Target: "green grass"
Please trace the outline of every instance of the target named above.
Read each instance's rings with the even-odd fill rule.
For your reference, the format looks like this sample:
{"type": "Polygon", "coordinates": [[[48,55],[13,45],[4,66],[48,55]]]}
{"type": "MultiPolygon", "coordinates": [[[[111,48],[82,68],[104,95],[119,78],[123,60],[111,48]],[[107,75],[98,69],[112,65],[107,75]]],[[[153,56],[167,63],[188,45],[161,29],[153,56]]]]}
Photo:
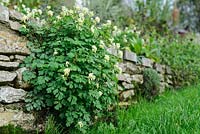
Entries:
{"type": "Polygon", "coordinates": [[[142,100],[138,104],[131,107],[126,110],[118,110],[118,126],[113,126],[112,124],[100,123],[94,127],[88,132],[91,134],[148,134],[200,134],[200,85],[196,86],[188,87],[182,90],[178,91],[170,91],[160,96],[153,102],[149,102],[142,100]]]}

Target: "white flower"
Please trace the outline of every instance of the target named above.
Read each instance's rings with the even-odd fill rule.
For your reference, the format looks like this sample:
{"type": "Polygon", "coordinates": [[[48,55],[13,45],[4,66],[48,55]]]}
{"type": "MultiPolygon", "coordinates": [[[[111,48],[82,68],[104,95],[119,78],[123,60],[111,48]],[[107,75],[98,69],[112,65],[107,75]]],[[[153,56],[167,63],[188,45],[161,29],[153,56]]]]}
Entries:
{"type": "Polygon", "coordinates": [[[105,55],[104,59],[107,61],[111,60],[110,59],[109,55],[105,55]]]}
{"type": "Polygon", "coordinates": [[[117,27],[117,26],[114,26],[113,28],[116,32],[118,28],[117,27]]]}
{"type": "Polygon", "coordinates": [[[95,54],[97,50],[97,47],[94,45],[92,46],[92,50],[95,54]]]}
{"type": "Polygon", "coordinates": [[[25,8],[26,7],[23,3],[22,6],[22,8],[25,8]]]}
{"type": "Polygon", "coordinates": [[[26,28],[26,25],[22,25],[22,28],[26,28]]]}
{"type": "Polygon", "coordinates": [[[59,21],[61,18],[59,15],[55,17],[58,19],[59,21]]]}
{"type": "Polygon", "coordinates": [[[90,80],[95,80],[96,78],[96,77],[93,73],[89,73],[88,78],[90,80]]]}
{"type": "Polygon", "coordinates": [[[115,38],[111,38],[110,40],[109,38],[110,43],[113,43],[114,39],[115,38]]]}
{"type": "Polygon", "coordinates": [[[50,10],[46,13],[50,16],[53,16],[53,11],[50,10]]]}
{"type": "Polygon", "coordinates": [[[38,9],[38,13],[41,15],[42,14],[42,10],[40,9],[38,9]]]}
{"type": "Polygon", "coordinates": [[[18,7],[17,5],[14,5],[14,6],[15,11],[18,7]]]}
{"type": "Polygon", "coordinates": [[[80,10],[80,6],[78,5],[76,5],[75,8],[76,10],[80,10]]]}
{"type": "Polygon", "coordinates": [[[80,25],[82,25],[84,21],[84,19],[82,18],[78,18],[77,21],[79,24],[80,25]]]}
{"type": "Polygon", "coordinates": [[[116,45],[115,45],[118,50],[120,47],[120,43],[116,43],[116,45]]]}
{"type": "Polygon", "coordinates": [[[65,65],[67,66],[65,67],[68,67],[69,63],[67,60],[65,65]]]}
{"type": "Polygon", "coordinates": [[[65,6],[62,6],[62,11],[65,12],[68,10],[65,6]]]}
{"type": "Polygon", "coordinates": [[[78,124],[81,129],[83,126],[83,125],[82,121],[79,121],[78,124]]]}
{"type": "Polygon", "coordinates": [[[45,25],[46,24],[46,20],[44,19],[42,19],[41,22],[42,25],[45,25]]]}
{"type": "Polygon", "coordinates": [[[22,19],[24,22],[28,20],[29,19],[28,16],[24,15],[22,18],[22,19]]]}
{"type": "Polygon", "coordinates": [[[90,17],[93,17],[94,16],[94,12],[90,11],[89,14],[90,17]]]}
{"type": "Polygon", "coordinates": [[[47,9],[50,10],[51,8],[51,6],[47,6],[47,9]]]}
{"type": "Polygon", "coordinates": [[[98,46],[103,49],[105,48],[105,46],[101,44],[98,46]]]}
{"type": "Polygon", "coordinates": [[[100,23],[100,18],[98,17],[96,17],[95,20],[97,23],[100,23]]]}
{"type": "Polygon", "coordinates": [[[79,17],[82,18],[84,18],[84,14],[83,13],[79,13],[79,17]]]}
{"type": "Polygon", "coordinates": [[[58,54],[57,50],[55,50],[53,54],[54,56],[58,54]]]}
{"type": "Polygon", "coordinates": [[[89,11],[89,9],[85,7],[83,7],[82,10],[84,13],[88,13],[89,11]]]}
{"type": "Polygon", "coordinates": [[[69,76],[70,70],[71,72],[70,68],[65,68],[64,70],[64,74],[65,76],[69,76]]]}
{"type": "Polygon", "coordinates": [[[91,28],[91,32],[94,33],[95,31],[94,25],[92,25],[91,28]]]}
{"type": "Polygon", "coordinates": [[[112,24],[111,20],[107,20],[107,25],[111,26],[110,25],[112,24]]]}
{"type": "Polygon", "coordinates": [[[104,94],[100,91],[98,92],[100,97],[101,96],[104,94]]]}

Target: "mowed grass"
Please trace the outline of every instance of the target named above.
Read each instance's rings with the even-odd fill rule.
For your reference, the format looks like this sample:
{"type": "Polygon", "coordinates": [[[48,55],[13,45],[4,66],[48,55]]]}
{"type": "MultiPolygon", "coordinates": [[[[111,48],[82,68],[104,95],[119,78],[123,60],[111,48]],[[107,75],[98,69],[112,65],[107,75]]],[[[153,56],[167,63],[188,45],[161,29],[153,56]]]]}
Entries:
{"type": "Polygon", "coordinates": [[[91,129],[88,133],[93,134],[200,134],[200,85],[189,87],[176,91],[170,91],[160,96],[153,102],[149,102],[142,100],[137,104],[127,109],[122,109],[118,110],[118,126],[113,126],[112,124],[100,123],[91,129]]]}

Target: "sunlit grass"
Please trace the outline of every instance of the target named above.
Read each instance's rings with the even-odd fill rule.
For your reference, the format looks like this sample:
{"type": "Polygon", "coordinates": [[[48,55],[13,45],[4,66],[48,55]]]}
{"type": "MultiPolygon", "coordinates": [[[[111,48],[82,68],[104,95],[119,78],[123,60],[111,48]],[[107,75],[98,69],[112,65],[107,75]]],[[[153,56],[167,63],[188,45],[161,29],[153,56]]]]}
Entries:
{"type": "Polygon", "coordinates": [[[133,134],[200,134],[200,85],[196,86],[188,87],[179,91],[170,91],[160,96],[153,102],[148,102],[144,100],[141,100],[140,103],[129,108],[127,110],[125,109],[118,110],[118,126],[113,126],[112,124],[100,123],[91,129],[89,133],[94,134],[133,134]]]}

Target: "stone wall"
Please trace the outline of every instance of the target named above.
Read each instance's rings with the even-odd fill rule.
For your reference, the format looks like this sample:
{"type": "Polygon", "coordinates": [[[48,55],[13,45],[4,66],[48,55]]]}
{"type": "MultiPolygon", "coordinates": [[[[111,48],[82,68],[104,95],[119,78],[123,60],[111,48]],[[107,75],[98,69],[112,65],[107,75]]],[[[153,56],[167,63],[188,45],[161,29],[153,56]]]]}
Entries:
{"type": "MultiPolygon", "coordinates": [[[[137,91],[138,89],[138,85],[142,85],[143,81],[143,70],[146,68],[151,68],[155,70],[158,74],[160,77],[160,82],[161,80],[160,87],[160,93],[164,92],[165,89],[173,86],[173,82],[172,78],[173,74],[170,68],[170,67],[163,65],[157,63],[150,59],[144,57],[140,57],[135,54],[135,53],[128,51],[123,51],[123,53],[122,57],[120,57],[122,60],[122,62],[118,63],[118,66],[122,69],[122,73],[118,75],[119,85],[120,85],[118,89],[121,102],[126,102],[135,96],[136,89],[137,91]]],[[[119,56],[119,50],[111,48],[109,48],[108,51],[112,54],[118,56],[119,56]]],[[[125,103],[123,104],[128,104],[126,103],[125,103]]]]}
{"type": "MultiPolygon", "coordinates": [[[[33,114],[27,113],[23,111],[25,96],[30,86],[22,81],[22,72],[26,69],[20,67],[20,64],[27,55],[31,54],[26,46],[27,41],[25,37],[20,36],[18,31],[21,26],[20,22],[22,22],[22,15],[14,10],[10,10],[7,8],[0,5],[0,127],[8,124],[12,124],[19,125],[25,129],[33,129],[35,120],[33,114]]],[[[131,98],[135,96],[135,91],[137,90],[136,85],[143,83],[143,72],[144,68],[152,68],[158,72],[161,79],[161,88],[160,92],[163,92],[165,88],[173,85],[172,80],[172,73],[169,67],[162,65],[158,64],[147,58],[139,58],[135,53],[127,51],[123,51],[122,62],[117,65],[122,69],[122,74],[118,74],[119,84],[119,94],[121,101],[127,102],[131,98]]],[[[117,55],[119,51],[111,48],[107,50],[112,54],[117,55]]]]}
{"type": "Polygon", "coordinates": [[[28,84],[22,82],[22,72],[26,69],[24,68],[20,68],[19,66],[22,61],[25,57],[25,56],[29,55],[29,51],[26,46],[27,41],[24,37],[20,36],[19,35],[18,30],[21,26],[20,22],[22,18],[21,14],[13,10],[9,10],[9,9],[0,5],[0,127],[9,124],[19,125],[26,129],[32,129],[33,127],[34,118],[32,114],[23,112],[23,107],[24,103],[23,102],[28,89],[28,84]]]}

